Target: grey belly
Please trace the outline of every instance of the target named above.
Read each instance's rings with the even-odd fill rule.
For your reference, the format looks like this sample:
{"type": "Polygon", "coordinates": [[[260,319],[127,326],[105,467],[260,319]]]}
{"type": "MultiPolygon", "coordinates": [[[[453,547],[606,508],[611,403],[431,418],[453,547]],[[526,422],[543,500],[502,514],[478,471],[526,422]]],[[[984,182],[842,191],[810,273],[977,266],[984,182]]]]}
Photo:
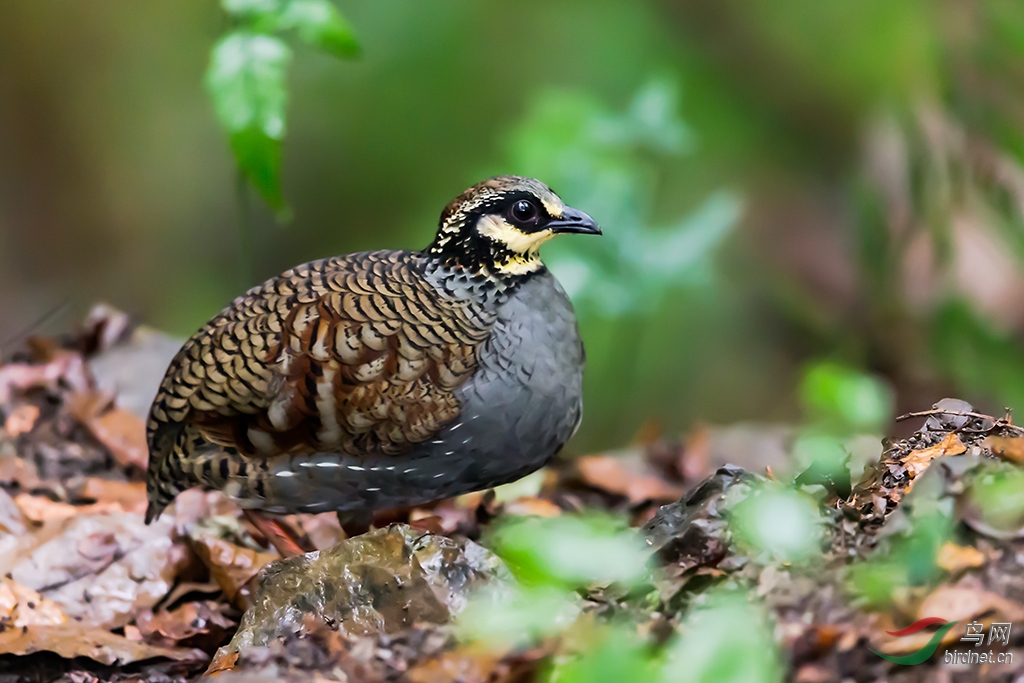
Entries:
{"type": "Polygon", "coordinates": [[[315,512],[335,510],[367,510],[414,505],[511,482],[543,466],[574,433],[582,415],[582,391],[583,349],[571,303],[550,272],[527,281],[502,307],[493,333],[481,354],[479,370],[458,392],[462,407],[459,418],[405,456],[355,459],[332,454],[284,457],[266,473],[266,499],[250,499],[242,492],[240,503],[274,512],[315,512]]]}

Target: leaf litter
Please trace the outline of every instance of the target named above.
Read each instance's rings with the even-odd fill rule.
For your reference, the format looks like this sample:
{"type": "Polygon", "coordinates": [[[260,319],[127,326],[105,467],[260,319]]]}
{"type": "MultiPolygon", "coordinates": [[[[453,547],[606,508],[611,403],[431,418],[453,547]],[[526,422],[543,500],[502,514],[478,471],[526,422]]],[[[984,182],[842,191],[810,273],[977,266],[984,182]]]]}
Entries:
{"type": "MultiPolygon", "coordinates": [[[[379,512],[372,533],[348,541],[334,515],[292,515],[285,520],[320,550],[283,561],[233,503],[216,493],[186,492],[156,525],[144,527],[144,412],[177,341],[128,323],[126,315],[99,306],[75,335],[32,341],[0,368],[0,681],[190,681],[205,676],[230,681],[317,681],[504,682],[536,680],[552,663],[573,655],[598,624],[625,621],[655,649],[686,628],[686,617],[715,586],[744,586],[771,614],[775,639],[785,654],[788,680],[935,681],[939,664],[899,668],[871,652],[905,653],[929,639],[930,631],[898,640],[885,635],[927,615],[989,624],[1024,620],[1024,510],[985,510],[993,462],[1013,472],[1024,460],[1024,432],[1005,417],[984,416],[962,401],[947,399],[913,417],[926,423],[908,439],[887,442],[848,495],[828,485],[819,497],[827,532],[817,557],[807,562],[780,562],[738,543],[733,517],[738,504],[779,479],[791,430],[772,426],[699,427],[687,439],[665,439],[652,426],[627,450],[562,461],[518,484],[415,508],[379,512]],[[523,516],[554,518],[588,509],[606,510],[629,519],[649,548],[650,586],[595,584],[579,590],[577,619],[563,635],[494,649],[462,641],[453,622],[477,582],[516,590],[502,561],[478,544],[496,521],[523,516]],[[952,531],[933,543],[929,574],[887,587],[881,597],[855,588],[864,567],[886,569],[913,535],[916,519],[936,509],[952,517],[952,531]]],[[[1012,666],[959,672],[951,680],[1012,681],[1024,671],[1012,666]]],[[[1024,633],[1012,632],[1011,648],[1024,645],[1024,633]]]]}

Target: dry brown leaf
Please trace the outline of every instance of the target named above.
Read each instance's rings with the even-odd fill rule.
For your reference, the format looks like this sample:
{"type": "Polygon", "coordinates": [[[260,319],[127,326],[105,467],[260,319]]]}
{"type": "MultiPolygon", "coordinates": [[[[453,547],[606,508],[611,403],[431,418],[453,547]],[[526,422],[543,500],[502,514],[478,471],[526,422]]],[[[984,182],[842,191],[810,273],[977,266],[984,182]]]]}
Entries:
{"type": "Polygon", "coordinates": [[[80,515],[61,521],[46,524],[34,534],[47,539],[12,559],[7,570],[15,582],[36,590],[59,605],[62,611],[82,625],[113,629],[129,623],[140,610],[151,607],[167,594],[181,569],[188,563],[188,549],[173,537],[173,519],[161,520],[147,527],[139,514],[80,515]]]}
{"type": "Polygon", "coordinates": [[[994,453],[1011,462],[1018,464],[1024,464],[1024,437],[1009,437],[989,436],[982,445],[987,447],[994,453]]]}
{"type": "Polygon", "coordinates": [[[89,477],[78,494],[83,497],[96,500],[98,505],[117,503],[126,512],[141,514],[145,512],[147,505],[146,482],[126,482],[102,479],[95,477],[89,477]]]}
{"type": "Polygon", "coordinates": [[[648,501],[676,501],[685,493],[682,488],[650,474],[639,474],[631,471],[620,462],[618,458],[603,456],[584,456],[575,461],[577,468],[585,482],[594,487],[616,495],[626,496],[632,504],[636,504],[648,501]]]}
{"type": "Polygon", "coordinates": [[[239,657],[238,651],[230,650],[226,647],[222,647],[216,652],[203,677],[208,677],[213,678],[223,673],[237,669],[237,661],[239,657]]]}
{"type": "Polygon", "coordinates": [[[81,515],[89,515],[126,512],[118,502],[97,503],[92,505],[76,506],[66,503],[53,501],[46,497],[20,493],[15,498],[15,502],[26,518],[33,522],[40,523],[61,521],[81,515]]]}
{"type": "Polygon", "coordinates": [[[40,414],[39,407],[29,404],[27,405],[22,405],[10,412],[5,422],[4,427],[10,436],[14,437],[31,432],[40,414]]]}
{"type": "Polygon", "coordinates": [[[43,597],[33,589],[18,584],[6,577],[0,577],[0,624],[12,625],[17,628],[35,625],[52,625],[66,623],[68,619],[55,602],[43,597]]]}
{"type": "Polygon", "coordinates": [[[109,396],[96,392],[77,394],[68,402],[68,409],[110,452],[121,465],[146,469],[148,462],[148,448],[146,440],[144,421],[133,413],[113,405],[109,396]]]}
{"type": "Polygon", "coordinates": [[[927,469],[935,458],[950,455],[957,455],[965,452],[966,448],[955,432],[951,432],[939,443],[930,447],[913,451],[902,461],[903,466],[907,468],[911,479],[917,478],[927,469]]]}
{"type": "Polygon", "coordinates": [[[523,516],[556,517],[561,515],[563,511],[559,506],[548,500],[534,497],[527,497],[508,502],[504,506],[503,510],[505,514],[523,516]]]}
{"type": "Polygon", "coordinates": [[[980,567],[986,563],[986,555],[972,546],[960,546],[950,542],[946,542],[939,549],[935,563],[941,568],[952,573],[957,573],[966,569],[980,567]]]}
{"type": "Polygon", "coordinates": [[[410,683],[484,683],[503,680],[498,678],[501,654],[482,649],[464,648],[443,653],[439,656],[417,663],[407,674],[410,683]]]}
{"type": "Polygon", "coordinates": [[[212,577],[226,594],[229,600],[242,608],[249,595],[243,589],[256,575],[265,564],[281,558],[275,552],[262,552],[243,547],[215,537],[203,536],[193,540],[193,546],[196,553],[208,568],[212,577]]]}
{"type": "Polygon", "coordinates": [[[215,629],[223,631],[234,625],[235,621],[225,616],[223,612],[226,604],[210,601],[187,603],[172,611],[162,611],[155,614],[148,610],[143,611],[136,619],[137,628],[144,638],[149,638],[155,634],[170,641],[182,641],[198,634],[203,634],[215,629]]]}
{"type": "Polygon", "coordinates": [[[951,621],[973,620],[988,613],[993,612],[1000,616],[1001,620],[1017,622],[1024,618],[1024,606],[992,592],[968,585],[942,585],[925,598],[918,610],[918,618],[935,616],[951,621]]]}
{"type": "Polygon", "coordinates": [[[203,662],[208,657],[200,650],[194,650],[160,647],[134,641],[100,628],[86,628],[76,623],[58,625],[42,626],[29,626],[19,629],[8,629],[0,633],[0,652],[13,655],[26,655],[38,652],[52,652],[64,658],[86,657],[106,665],[122,664],[156,658],[165,658],[187,662],[203,662]]]}
{"type": "Polygon", "coordinates": [[[55,386],[58,381],[62,380],[68,385],[79,391],[86,391],[89,385],[89,380],[81,357],[76,353],[62,350],[58,350],[51,361],[38,365],[14,363],[0,367],[0,404],[9,403],[13,389],[22,390],[40,386],[55,386]]]}

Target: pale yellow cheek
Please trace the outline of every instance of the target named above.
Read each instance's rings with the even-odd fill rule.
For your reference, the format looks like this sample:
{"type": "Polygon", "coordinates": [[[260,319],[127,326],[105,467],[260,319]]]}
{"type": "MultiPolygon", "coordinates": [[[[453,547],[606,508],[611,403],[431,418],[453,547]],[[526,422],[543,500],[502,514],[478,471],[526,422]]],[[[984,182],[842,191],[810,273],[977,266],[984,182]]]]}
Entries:
{"type": "Polygon", "coordinates": [[[552,230],[544,230],[533,233],[525,233],[519,230],[500,217],[494,216],[484,216],[478,222],[477,229],[482,235],[486,236],[507,247],[512,251],[521,254],[535,254],[541,245],[553,236],[552,230]]]}
{"type": "Polygon", "coordinates": [[[542,203],[549,216],[556,218],[560,218],[563,216],[564,208],[564,204],[556,198],[543,198],[542,203]]]}

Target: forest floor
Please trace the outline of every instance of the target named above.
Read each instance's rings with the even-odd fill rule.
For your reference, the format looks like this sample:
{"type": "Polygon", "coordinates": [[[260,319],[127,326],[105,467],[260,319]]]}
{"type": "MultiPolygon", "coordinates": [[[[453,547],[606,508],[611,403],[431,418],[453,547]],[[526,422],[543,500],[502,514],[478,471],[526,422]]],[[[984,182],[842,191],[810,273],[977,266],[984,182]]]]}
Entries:
{"type": "Polygon", "coordinates": [[[195,681],[208,672],[225,681],[323,680],[497,683],[535,680],[558,659],[573,655],[573,638],[554,635],[491,649],[464,645],[452,623],[473,583],[514,583],[501,561],[477,544],[497,522],[515,517],[561,518],[585,510],[608,511],[625,518],[646,547],[649,580],[642,586],[588,585],[571,592],[581,614],[597,621],[627,616],[636,634],[654,650],[686,630],[686,615],[701,593],[724,582],[749,588],[769,613],[787,681],[1012,681],[1024,674],[1024,520],[1005,516],[995,523],[975,504],[982,485],[979,463],[998,462],[1014,469],[1024,458],[1024,432],[1004,417],[977,416],[962,402],[916,417],[921,428],[907,439],[867,445],[865,475],[844,482],[828,476],[804,480],[815,489],[828,527],[815,559],[804,565],[774,562],[739,549],[728,519],[732,503],[771,479],[786,459],[787,427],[700,428],[684,440],[664,439],[651,427],[627,449],[559,462],[505,491],[473,494],[419,508],[382,512],[370,534],[348,540],[333,514],[286,518],[322,554],[280,562],[276,551],[233,503],[217,493],[188,492],[153,526],[143,524],[147,457],[142,416],[177,342],[158,333],[132,328],[124,314],[98,307],[78,331],[61,338],[31,339],[0,366],[0,682],[195,681]],[[943,662],[943,651],[1010,653],[1013,663],[969,664],[943,662]],[[947,535],[910,533],[934,509],[954,521],[947,535]],[[939,651],[918,665],[908,662],[934,640],[939,651]],[[934,622],[910,634],[907,627],[928,617],[934,622]],[[974,649],[973,633],[989,637],[974,649]]]}

